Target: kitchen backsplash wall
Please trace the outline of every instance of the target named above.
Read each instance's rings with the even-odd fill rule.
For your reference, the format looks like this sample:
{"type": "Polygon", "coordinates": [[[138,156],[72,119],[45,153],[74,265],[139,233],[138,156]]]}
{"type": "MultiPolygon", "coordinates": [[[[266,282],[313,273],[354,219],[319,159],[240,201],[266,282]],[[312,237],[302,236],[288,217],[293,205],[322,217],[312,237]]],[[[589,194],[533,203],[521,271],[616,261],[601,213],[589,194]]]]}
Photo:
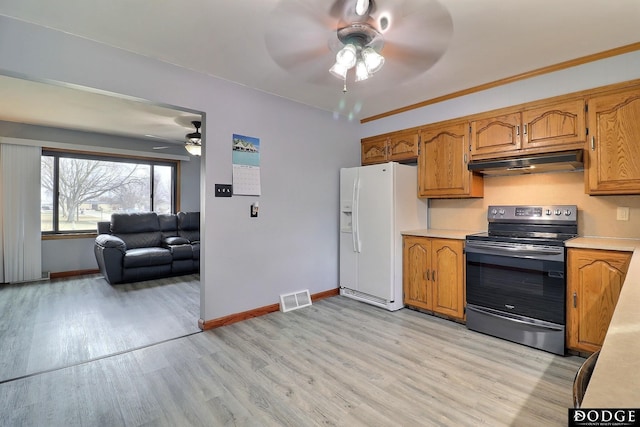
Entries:
{"type": "Polygon", "coordinates": [[[579,235],[586,236],[632,238],[640,238],[640,196],[590,196],[584,193],[584,172],[570,172],[491,177],[484,177],[484,199],[431,199],[429,207],[430,227],[436,229],[465,229],[483,231],[487,226],[487,209],[489,205],[512,204],[522,205],[527,204],[539,205],[558,204],[569,204],[578,206],[579,235]],[[616,216],[618,207],[629,207],[629,221],[617,221],[616,216]]]}

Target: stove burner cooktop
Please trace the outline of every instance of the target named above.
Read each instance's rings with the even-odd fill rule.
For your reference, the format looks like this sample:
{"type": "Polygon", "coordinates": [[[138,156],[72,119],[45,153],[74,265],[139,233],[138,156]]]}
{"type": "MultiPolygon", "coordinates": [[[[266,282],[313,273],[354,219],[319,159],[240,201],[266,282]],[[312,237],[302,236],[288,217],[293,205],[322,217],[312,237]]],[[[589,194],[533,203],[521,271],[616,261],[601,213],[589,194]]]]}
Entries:
{"type": "Polygon", "coordinates": [[[475,234],[467,236],[467,240],[479,240],[553,246],[564,246],[565,241],[577,236],[577,206],[572,205],[528,206],[488,206],[488,232],[475,234]]]}

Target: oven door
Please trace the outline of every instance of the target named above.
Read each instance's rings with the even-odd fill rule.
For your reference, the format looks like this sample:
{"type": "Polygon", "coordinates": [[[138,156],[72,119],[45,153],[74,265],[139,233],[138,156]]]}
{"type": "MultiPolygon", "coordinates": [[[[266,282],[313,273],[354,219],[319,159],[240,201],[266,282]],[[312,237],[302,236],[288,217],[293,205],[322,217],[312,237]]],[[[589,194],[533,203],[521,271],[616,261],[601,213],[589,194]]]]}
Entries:
{"type": "Polygon", "coordinates": [[[525,317],[561,325],[565,325],[565,297],[566,293],[565,272],[565,254],[564,247],[557,247],[508,244],[504,243],[467,241],[465,249],[466,257],[466,300],[469,305],[506,313],[508,317],[525,317]]]}

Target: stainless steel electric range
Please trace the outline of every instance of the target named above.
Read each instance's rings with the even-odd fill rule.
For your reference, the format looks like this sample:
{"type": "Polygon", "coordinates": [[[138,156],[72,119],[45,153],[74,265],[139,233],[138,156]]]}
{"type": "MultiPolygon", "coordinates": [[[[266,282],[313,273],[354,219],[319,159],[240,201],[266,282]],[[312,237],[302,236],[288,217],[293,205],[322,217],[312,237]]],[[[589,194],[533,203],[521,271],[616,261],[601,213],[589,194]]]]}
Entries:
{"type": "Polygon", "coordinates": [[[577,236],[577,205],[552,205],[548,206],[488,206],[488,232],[466,236],[466,301],[467,328],[557,354],[565,355],[566,254],[564,241],[577,236]]]}

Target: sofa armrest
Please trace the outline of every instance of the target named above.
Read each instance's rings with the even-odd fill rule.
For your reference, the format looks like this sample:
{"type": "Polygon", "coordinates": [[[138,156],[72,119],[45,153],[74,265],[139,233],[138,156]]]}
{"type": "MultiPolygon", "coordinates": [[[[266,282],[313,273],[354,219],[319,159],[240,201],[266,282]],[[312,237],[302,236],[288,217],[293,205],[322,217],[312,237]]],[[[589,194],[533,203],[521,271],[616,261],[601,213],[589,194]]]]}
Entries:
{"type": "Polygon", "coordinates": [[[190,244],[189,240],[183,237],[175,236],[170,236],[172,237],[167,237],[163,239],[163,247],[168,247],[178,245],[190,244]]]}
{"type": "Polygon", "coordinates": [[[99,269],[109,284],[120,283],[123,279],[123,261],[127,247],[124,241],[118,237],[107,234],[101,234],[96,237],[94,247],[94,252],[99,269]]]}
{"type": "Polygon", "coordinates": [[[104,248],[113,248],[120,249],[124,253],[127,249],[124,241],[119,237],[107,234],[101,234],[96,237],[95,241],[96,245],[100,246],[104,248]]]}

